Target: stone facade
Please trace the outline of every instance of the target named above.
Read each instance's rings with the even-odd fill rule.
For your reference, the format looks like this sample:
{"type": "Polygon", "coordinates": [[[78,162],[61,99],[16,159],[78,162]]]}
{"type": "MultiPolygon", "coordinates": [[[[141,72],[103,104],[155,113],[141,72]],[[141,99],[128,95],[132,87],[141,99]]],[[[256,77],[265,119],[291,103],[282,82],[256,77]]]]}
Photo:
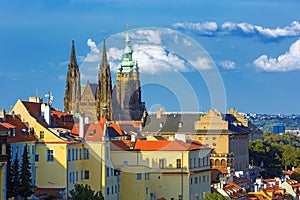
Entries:
{"type": "Polygon", "coordinates": [[[106,117],[108,120],[127,121],[140,121],[145,111],[145,106],[144,102],[141,102],[141,93],[138,67],[137,62],[132,60],[132,53],[129,36],[127,31],[126,42],[122,63],[119,65],[116,78],[116,85],[113,91],[110,68],[107,57],[105,40],[104,42],[102,54],[102,60],[99,67],[98,80],[98,84],[88,83],[84,88],[81,95],[80,74],[76,60],[74,42],[72,42],[72,51],[70,63],[68,67],[68,73],[66,81],[66,88],[64,102],[65,112],[76,113],[82,113],[92,121],[99,121],[102,117],[106,117]]]}
{"type": "Polygon", "coordinates": [[[106,117],[109,120],[113,120],[112,109],[112,83],[111,79],[110,66],[107,59],[106,46],[105,39],[104,42],[102,54],[102,61],[99,68],[98,81],[98,85],[96,95],[96,108],[97,118],[99,121],[102,117],[106,117]]]}
{"type": "Polygon", "coordinates": [[[127,31],[126,40],[126,46],[124,50],[123,60],[118,67],[116,81],[116,85],[114,93],[114,101],[113,105],[114,119],[122,121],[123,120],[130,120],[139,121],[142,117],[145,110],[145,104],[141,100],[141,94],[139,74],[139,69],[137,61],[134,61],[132,57],[132,50],[130,46],[130,41],[128,32],[127,31]]]}
{"type": "Polygon", "coordinates": [[[72,48],[70,62],[68,66],[68,71],[66,81],[66,87],[64,101],[64,111],[67,112],[74,113],[78,113],[79,111],[79,106],[81,98],[81,97],[80,74],[79,69],[77,64],[75,51],[74,40],[72,42],[72,48]]]}

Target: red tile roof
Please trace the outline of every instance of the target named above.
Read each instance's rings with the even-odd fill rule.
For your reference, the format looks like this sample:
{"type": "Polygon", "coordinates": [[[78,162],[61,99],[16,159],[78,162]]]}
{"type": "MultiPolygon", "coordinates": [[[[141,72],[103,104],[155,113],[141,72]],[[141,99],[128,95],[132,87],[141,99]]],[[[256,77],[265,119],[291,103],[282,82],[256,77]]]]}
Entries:
{"type": "Polygon", "coordinates": [[[119,149],[128,150],[130,149],[130,146],[134,146],[132,150],[151,151],[185,151],[190,150],[188,151],[194,150],[198,150],[206,147],[203,146],[198,144],[191,143],[187,143],[180,140],[168,141],[170,140],[148,140],[150,141],[144,140],[138,140],[134,143],[129,140],[123,140],[121,141],[112,141],[112,144],[119,149]]]}
{"type": "Polygon", "coordinates": [[[7,139],[9,143],[17,142],[30,141],[35,141],[37,140],[34,135],[34,133],[29,130],[28,130],[27,126],[23,123],[19,117],[15,115],[14,116],[10,115],[6,115],[6,118],[4,123],[3,120],[0,120],[2,124],[3,123],[5,124],[9,127],[14,127],[11,129],[15,129],[15,136],[12,135],[7,138],[9,139],[7,139]]]}

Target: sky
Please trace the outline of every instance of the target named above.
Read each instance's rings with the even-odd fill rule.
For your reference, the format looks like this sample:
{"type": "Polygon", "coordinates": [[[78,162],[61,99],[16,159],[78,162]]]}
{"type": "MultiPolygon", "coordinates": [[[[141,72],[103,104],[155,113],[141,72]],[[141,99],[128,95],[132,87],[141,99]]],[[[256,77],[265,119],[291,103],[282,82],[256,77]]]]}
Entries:
{"type": "Polygon", "coordinates": [[[254,0],[180,0],[176,1],[158,0],[146,1],[130,0],[75,0],[65,1],[31,0],[25,1],[17,0],[3,1],[0,4],[0,82],[1,88],[0,107],[8,110],[18,99],[25,100],[34,95],[43,97],[50,91],[53,96],[53,106],[62,111],[66,80],[67,68],[71,51],[71,41],[75,40],[77,60],[80,67],[82,85],[88,81],[95,82],[101,57],[103,40],[106,39],[109,60],[111,65],[113,82],[115,82],[115,71],[125,46],[126,25],[128,25],[134,59],[138,60],[141,74],[142,96],[148,110],[153,111],[161,106],[167,111],[206,111],[211,108],[217,108],[223,112],[234,106],[240,112],[251,113],[282,114],[300,114],[300,94],[299,90],[300,82],[300,2],[296,0],[268,0],[264,1],[254,0]]]}

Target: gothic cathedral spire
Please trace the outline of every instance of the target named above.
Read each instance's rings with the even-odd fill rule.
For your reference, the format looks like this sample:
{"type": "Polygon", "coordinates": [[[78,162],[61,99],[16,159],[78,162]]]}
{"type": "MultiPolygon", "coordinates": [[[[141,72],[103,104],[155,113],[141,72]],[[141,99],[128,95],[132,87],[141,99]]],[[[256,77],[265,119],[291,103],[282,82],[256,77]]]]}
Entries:
{"type": "Polygon", "coordinates": [[[141,94],[139,74],[139,69],[137,61],[133,60],[132,56],[133,52],[131,48],[130,43],[128,28],[127,29],[125,41],[125,48],[123,52],[123,58],[122,62],[118,65],[117,72],[115,92],[114,111],[114,116],[115,120],[138,120],[138,121],[142,119],[143,112],[145,111],[145,106],[144,102],[141,102],[141,94]]]}
{"type": "Polygon", "coordinates": [[[71,53],[70,62],[68,66],[68,70],[66,80],[66,87],[64,101],[64,111],[67,112],[74,113],[78,113],[79,111],[79,107],[81,96],[80,75],[79,68],[77,64],[75,50],[74,40],[72,40],[72,48],[71,53]]]}
{"type": "Polygon", "coordinates": [[[96,100],[97,117],[99,121],[102,117],[106,117],[109,120],[113,120],[112,111],[112,84],[110,70],[110,66],[108,62],[106,48],[106,43],[104,39],[102,54],[102,59],[101,63],[99,67],[98,82],[98,86],[96,96],[97,102],[96,100]]]}

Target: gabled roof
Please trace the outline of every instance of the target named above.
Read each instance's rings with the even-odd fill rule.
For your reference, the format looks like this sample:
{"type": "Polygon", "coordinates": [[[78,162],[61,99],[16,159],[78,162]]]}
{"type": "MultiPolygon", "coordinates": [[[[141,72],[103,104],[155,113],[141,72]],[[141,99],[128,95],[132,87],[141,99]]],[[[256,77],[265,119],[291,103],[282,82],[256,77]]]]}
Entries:
{"type": "Polygon", "coordinates": [[[16,142],[33,141],[37,141],[37,140],[34,135],[33,131],[29,130],[27,127],[21,120],[18,116],[14,115],[6,115],[5,119],[5,123],[4,121],[0,119],[0,124],[4,124],[10,129],[15,129],[15,136],[12,135],[8,137],[7,141],[11,143],[16,142]]]}
{"type": "Polygon", "coordinates": [[[191,142],[193,143],[189,143],[179,140],[172,140],[174,141],[166,140],[149,140],[151,141],[145,140],[137,140],[133,142],[129,140],[121,140],[117,141],[112,141],[112,149],[117,150],[129,150],[150,151],[189,151],[202,149],[207,147],[191,142]]]}
{"type": "Polygon", "coordinates": [[[88,81],[85,87],[84,85],[84,91],[83,89],[82,97],[86,95],[88,95],[92,94],[95,99],[96,97],[96,96],[98,84],[94,83],[90,83],[88,81]]]}

